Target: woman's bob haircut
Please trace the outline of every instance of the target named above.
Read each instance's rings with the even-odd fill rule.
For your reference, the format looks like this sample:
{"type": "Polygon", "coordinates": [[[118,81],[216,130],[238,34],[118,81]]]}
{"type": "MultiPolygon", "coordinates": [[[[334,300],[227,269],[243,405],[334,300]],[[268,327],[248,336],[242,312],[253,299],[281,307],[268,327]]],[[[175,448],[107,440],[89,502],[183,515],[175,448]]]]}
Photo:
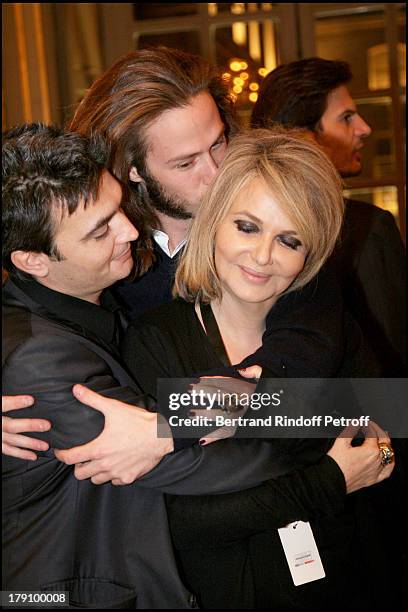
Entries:
{"type": "Polygon", "coordinates": [[[285,292],[301,288],[315,276],[333,250],[341,228],[344,210],[341,179],[334,166],[318,145],[300,130],[286,130],[282,128],[258,129],[234,137],[229,146],[227,154],[213,183],[203,200],[189,234],[188,241],[176,274],[174,293],[188,301],[198,300],[205,302],[221,298],[222,291],[215,264],[214,255],[217,232],[239,194],[250,189],[253,181],[260,179],[291,221],[306,249],[307,254],[304,268],[285,292]]]}

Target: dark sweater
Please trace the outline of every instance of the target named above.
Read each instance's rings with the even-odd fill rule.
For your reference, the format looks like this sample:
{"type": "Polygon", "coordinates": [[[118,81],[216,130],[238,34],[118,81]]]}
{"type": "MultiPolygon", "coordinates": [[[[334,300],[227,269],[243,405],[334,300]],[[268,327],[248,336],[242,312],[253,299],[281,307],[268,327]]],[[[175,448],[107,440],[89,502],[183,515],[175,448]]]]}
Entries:
{"type": "Polygon", "coordinates": [[[134,282],[124,281],[120,281],[114,285],[113,290],[116,298],[127,310],[131,318],[134,319],[145,312],[151,309],[159,306],[172,300],[172,288],[175,272],[179,257],[179,253],[172,259],[153,241],[156,260],[152,267],[139,279],[134,282]]]}
{"type": "MultiPolygon", "coordinates": [[[[347,499],[347,510],[344,510],[345,494],[344,479],[336,463],[324,455],[331,443],[327,440],[270,440],[272,454],[278,449],[293,470],[248,491],[222,496],[203,497],[189,496],[168,498],[169,517],[175,547],[179,552],[180,568],[186,582],[198,596],[201,606],[208,609],[234,609],[268,607],[304,609],[343,607],[350,597],[358,605],[358,564],[353,555],[356,524],[353,499],[347,499]],[[311,520],[326,574],[325,579],[298,587],[293,586],[276,529],[296,519],[311,520]]],[[[195,315],[193,305],[177,300],[143,316],[130,328],[123,347],[125,361],[135,376],[144,382],[146,392],[155,394],[157,377],[188,377],[205,373],[228,374],[228,369],[220,362],[195,315]]],[[[303,357],[302,346],[297,344],[298,357],[297,372],[301,371],[303,357]]],[[[361,602],[365,598],[362,589],[361,602]]]]}

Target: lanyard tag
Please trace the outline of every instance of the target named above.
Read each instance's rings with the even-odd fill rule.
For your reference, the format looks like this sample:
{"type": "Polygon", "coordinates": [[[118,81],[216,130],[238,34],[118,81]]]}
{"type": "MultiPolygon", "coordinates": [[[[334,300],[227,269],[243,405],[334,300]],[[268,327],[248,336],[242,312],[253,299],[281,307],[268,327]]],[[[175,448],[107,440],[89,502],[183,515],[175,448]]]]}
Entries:
{"type": "Polygon", "coordinates": [[[309,522],[296,521],[283,528],[278,529],[279,534],[295,587],[297,586],[320,579],[325,577],[325,573],[317,547],[310,524],[309,522]]]}

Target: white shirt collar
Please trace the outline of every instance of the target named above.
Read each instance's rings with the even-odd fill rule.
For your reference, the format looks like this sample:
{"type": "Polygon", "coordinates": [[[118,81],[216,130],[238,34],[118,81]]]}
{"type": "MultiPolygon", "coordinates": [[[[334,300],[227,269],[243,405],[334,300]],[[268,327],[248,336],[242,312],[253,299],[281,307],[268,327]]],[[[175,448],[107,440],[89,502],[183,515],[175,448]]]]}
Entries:
{"type": "Polygon", "coordinates": [[[175,255],[182,249],[186,242],[186,239],[183,239],[176,247],[171,254],[168,246],[169,242],[169,237],[166,233],[161,230],[153,230],[153,237],[155,241],[159,246],[170,258],[174,258],[175,255]]]}

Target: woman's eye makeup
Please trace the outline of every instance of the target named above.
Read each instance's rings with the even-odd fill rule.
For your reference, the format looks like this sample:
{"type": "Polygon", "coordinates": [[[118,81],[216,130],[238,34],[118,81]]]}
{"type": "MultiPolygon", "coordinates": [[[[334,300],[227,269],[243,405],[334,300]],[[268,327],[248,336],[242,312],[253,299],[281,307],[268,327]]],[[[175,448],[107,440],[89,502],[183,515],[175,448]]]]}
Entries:
{"type": "Polygon", "coordinates": [[[240,231],[246,233],[255,233],[259,231],[259,227],[254,223],[249,221],[239,220],[234,221],[234,222],[239,232],[240,231]]]}
{"type": "Polygon", "coordinates": [[[296,238],[292,236],[284,235],[282,235],[278,237],[280,242],[285,246],[286,246],[296,251],[298,247],[302,246],[302,245],[301,241],[296,238]]]}
{"type": "MultiPolygon", "coordinates": [[[[256,223],[246,220],[235,220],[234,222],[238,230],[238,231],[249,234],[257,233],[260,231],[260,227],[256,223]]],[[[289,234],[282,234],[277,236],[278,241],[284,246],[288,247],[294,250],[297,250],[297,248],[302,246],[302,242],[297,238],[289,234]]]]}

